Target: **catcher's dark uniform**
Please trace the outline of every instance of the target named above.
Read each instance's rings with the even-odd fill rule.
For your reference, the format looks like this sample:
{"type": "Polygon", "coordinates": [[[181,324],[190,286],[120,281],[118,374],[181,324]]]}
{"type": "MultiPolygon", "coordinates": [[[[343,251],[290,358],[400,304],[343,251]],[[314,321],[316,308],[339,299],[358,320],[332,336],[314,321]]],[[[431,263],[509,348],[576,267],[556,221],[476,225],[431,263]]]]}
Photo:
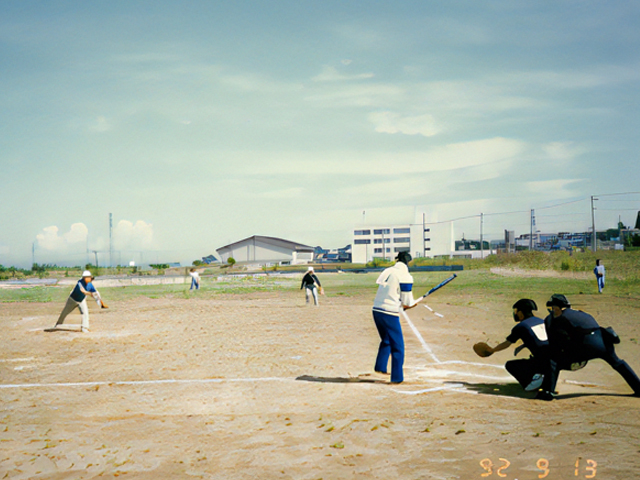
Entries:
{"type": "Polygon", "coordinates": [[[551,360],[542,385],[542,389],[548,392],[554,392],[560,369],[570,369],[571,364],[575,363],[586,362],[593,359],[603,359],[623,377],[636,395],[640,395],[640,379],[626,362],[618,357],[615,352],[614,343],[619,343],[619,339],[611,329],[602,329],[592,316],[584,312],[568,308],[558,317],[548,316],[545,320],[545,325],[549,340],[551,360]]]}
{"type": "Polygon", "coordinates": [[[525,388],[529,385],[532,379],[535,374],[542,374],[549,369],[549,344],[543,320],[532,316],[521,321],[513,328],[506,340],[512,343],[522,340],[525,347],[529,349],[531,355],[529,359],[525,359],[513,360],[506,362],[505,367],[510,374],[525,388]]]}

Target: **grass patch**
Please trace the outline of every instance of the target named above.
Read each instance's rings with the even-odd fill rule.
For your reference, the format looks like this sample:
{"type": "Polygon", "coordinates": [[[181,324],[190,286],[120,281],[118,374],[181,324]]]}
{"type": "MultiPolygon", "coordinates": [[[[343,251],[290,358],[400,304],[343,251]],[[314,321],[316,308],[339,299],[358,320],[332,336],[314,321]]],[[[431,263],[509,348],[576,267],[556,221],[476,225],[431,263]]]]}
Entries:
{"type": "MultiPolygon", "coordinates": [[[[514,276],[508,277],[492,274],[488,268],[458,271],[456,280],[434,294],[434,298],[445,298],[452,303],[469,301],[471,297],[492,297],[499,301],[512,302],[514,298],[528,297],[538,300],[547,299],[552,293],[562,293],[577,301],[576,296],[597,294],[595,278],[518,277],[514,276]]],[[[99,289],[108,303],[144,297],[156,299],[167,298],[189,299],[194,298],[210,299],[220,295],[244,295],[257,292],[299,291],[301,274],[300,278],[294,277],[267,276],[231,278],[204,277],[199,291],[189,291],[190,283],[159,285],[137,285],[122,287],[104,287],[99,289]]],[[[372,300],[377,290],[376,280],[379,273],[317,273],[329,297],[367,297],[367,301],[372,300]]],[[[0,302],[64,302],[69,293],[69,288],[48,286],[17,289],[0,289],[0,302]]],[[[618,279],[614,276],[607,279],[606,294],[613,297],[640,299],[640,283],[636,278],[618,279]]],[[[450,272],[414,272],[414,296],[417,297],[450,276],[450,272]]]]}

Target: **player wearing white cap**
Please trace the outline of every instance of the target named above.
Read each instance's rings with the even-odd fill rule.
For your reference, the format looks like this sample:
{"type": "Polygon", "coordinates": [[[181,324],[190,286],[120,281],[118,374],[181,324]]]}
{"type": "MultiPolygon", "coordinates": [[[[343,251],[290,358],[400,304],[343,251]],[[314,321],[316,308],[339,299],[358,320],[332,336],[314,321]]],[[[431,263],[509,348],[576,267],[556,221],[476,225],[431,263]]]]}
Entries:
{"type": "Polygon", "coordinates": [[[90,271],[86,270],[82,273],[82,277],[77,283],[71,293],[58,319],[54,328],[56,328],[64,323],[65,319],[75,308],[79,308],[82,316],[81,332],[89,332],[89,314],[86,299],[86,295],[91,295],[102,308],[107,308],[105,304],[103,303],[99,293],[92,283],[93,277],[90,271]]]}

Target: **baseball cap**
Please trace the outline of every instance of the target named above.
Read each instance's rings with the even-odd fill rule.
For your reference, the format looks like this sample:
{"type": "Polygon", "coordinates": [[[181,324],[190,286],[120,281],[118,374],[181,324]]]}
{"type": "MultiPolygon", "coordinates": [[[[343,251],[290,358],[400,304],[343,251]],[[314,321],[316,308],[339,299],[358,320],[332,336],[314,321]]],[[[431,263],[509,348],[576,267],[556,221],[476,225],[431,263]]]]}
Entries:
{"type": "Polygon", "coordinates": [[[85,270],[82,274],[82,276],[83,278],[88,277],[92,277],[92,275],[90,271],[89,270],[85,270]]]}

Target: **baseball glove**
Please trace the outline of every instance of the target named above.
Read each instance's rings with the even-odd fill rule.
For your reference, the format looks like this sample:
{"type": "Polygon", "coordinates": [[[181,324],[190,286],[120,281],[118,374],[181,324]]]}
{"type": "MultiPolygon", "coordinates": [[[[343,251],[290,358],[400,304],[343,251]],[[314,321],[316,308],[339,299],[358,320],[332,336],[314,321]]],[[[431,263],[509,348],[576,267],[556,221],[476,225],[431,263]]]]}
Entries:
{"type": "Polygon", "coordinates": [[[473,349],[476,354],[481,357],[486,357],[490,356],[493,353],[491,349],[487,343],[484,342],[480,342],[473,345],[473,349]]]}

